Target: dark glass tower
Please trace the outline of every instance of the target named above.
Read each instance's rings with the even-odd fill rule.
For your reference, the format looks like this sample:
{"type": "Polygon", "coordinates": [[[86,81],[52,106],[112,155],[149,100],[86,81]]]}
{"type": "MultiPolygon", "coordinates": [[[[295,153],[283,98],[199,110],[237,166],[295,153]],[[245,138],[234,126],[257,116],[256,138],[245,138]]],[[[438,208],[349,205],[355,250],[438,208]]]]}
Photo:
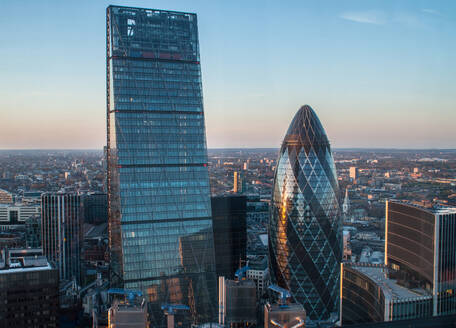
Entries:
{"type": "Polygon", "coordinates": [[[42,244],[44,255],[51,261],[55,262],[59,270],[59,275],[61,280],[71,280],[74,278],[79,283],[81,278],[80,265],[82,238],[82,221],[80,211],[80,196],[75,194],[59,193],[46,193],[41,196],[41,214],[42,244]]]}
{"type": "Polygon", "coordinates": [[[340,215],[338,199],[338,184],[334,162],[326,134],[317,116],[311,107],[306,105],[300,108],[290,125],[280,149],[278,164],[274,180],[269,230],[269,249],[271,277],[274,282],[290,291],[294,299],[305,307],[308,316],[314,320],[327,320],[332,312],[338,312],[339,277],[341,256],[340,215]]]}
{"type": "Polygon", "coordinates": [[[111,258],[111,280],[126,288],[142,290],[148,296],[151,325],[164,325],[162,312],[160,306],[165,303],[181,303],[189,305],[193,323],[213,320],[216,310],[216,280],[211,211],[198,39],[196,14],[146,9],[109,6],[107,10],[107,145],[109,224],[111,258]]]}
{"type": "Polygon", "coordinates": [[[217,242],[214,244],[215,250],[216,266],[217,276],[223,276],[228,279],[234,279],[235,271],[245,264],[246,258],[247,236],[246,207],[246,196],[231,196],[223,196],[211,197],[214,240],[217,242]]]}

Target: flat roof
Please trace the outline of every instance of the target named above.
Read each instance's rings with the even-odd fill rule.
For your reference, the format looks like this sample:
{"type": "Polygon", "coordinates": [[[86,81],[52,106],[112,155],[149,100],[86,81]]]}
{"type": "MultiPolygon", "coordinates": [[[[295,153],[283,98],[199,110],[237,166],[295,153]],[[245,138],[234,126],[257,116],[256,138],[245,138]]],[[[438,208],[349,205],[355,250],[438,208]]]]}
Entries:
{"type": "Polygon", "coordinates": [[[25,267],[12,268],[4,269],[0,269],[0,274],[18,273],[21,272],[29,272],[40,271],[49,270],[53,268],[51,266],[48,262],[45,266],[25,267]]]}
{"type": "Polygon", "coordinates": [[[106,8],[117,8],[129,10],[154,11],[173,14],[185,14],[194,15],[196,16],[197,14],[193,12],[186,12],[178,11],[166,10],[150,8],[134,7],[130,6],[114,5],[110,5],[106,8]]]}
{"type": "Polygon", "coordinates": [[[432,214],[456,214],[456,207],[448,206],[442,206],[442,205],[431,207],[425,207],[418,204],[403,200],[388,200],[388,202],[405,205],[411,206],[421,210],[426,211],[432,214]]]}
{"type": "Polygon", "coordinates": [[[388,269],[383,265],[371,265],[353,264],[349,264],[350,267],[360,272],[366,276],[370,279],[377,285],[381,288],[385,296],[391,300],[398,300],[417,299],[421,298],[423,299],[427,299],[432,297],[430,293],[423,289],[409,289],[398,284],[397,284],[396,280],[388,278],[386,275],[388,269]]]}

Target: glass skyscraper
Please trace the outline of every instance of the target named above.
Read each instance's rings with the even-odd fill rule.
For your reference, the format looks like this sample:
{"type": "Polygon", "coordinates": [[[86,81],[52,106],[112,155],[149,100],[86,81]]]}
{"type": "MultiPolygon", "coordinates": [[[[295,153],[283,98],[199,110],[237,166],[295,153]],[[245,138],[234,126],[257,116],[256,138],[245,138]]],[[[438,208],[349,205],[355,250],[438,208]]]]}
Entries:
{"type": "Polygon", "coordinates": [[[300,108],[289,127],[280,150],[277,168],[274,179],[269,229],[269,251],[271,278],[277,284],[289,290],[295,300],[304,306],[308,316],[313,320],[328,320],[338,309],[339,278],[341,255],[340,212],[338,198],[338,184],[334,162],[327,136],[317,116],[311,107],[306,105],[300,108]]]}
{"type": "Polygon", "coordinates": [[[216,279],[204,118],[197,24],[196,14],[148,9],[109,6],[107,10],[107,144],[109,224],[111,259],[111,279],[113,283],[128,289],[143,290],[149,302],[150,321],[152,325],[164,325],[160,306],[165,303],[189,305],[192,322],[198,323],[213,320],[216,312],[216,279]]]}

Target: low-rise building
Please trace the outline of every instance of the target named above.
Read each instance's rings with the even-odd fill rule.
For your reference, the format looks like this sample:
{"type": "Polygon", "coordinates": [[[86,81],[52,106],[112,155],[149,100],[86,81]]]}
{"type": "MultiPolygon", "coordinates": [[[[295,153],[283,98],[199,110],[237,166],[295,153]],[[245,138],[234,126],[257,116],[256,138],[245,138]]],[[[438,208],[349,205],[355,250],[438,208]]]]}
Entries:
{"type": "Polygon", "coordinates": [[[389,277],[388,268],[383,265],[379,265],[359,263],[353,264],[341,263],[341,304],[340,319],[343,324],[349,324],[401,320],[417,318],[424,318],[432,315],[432,295],[424,289],[418,288],[410,289],[398,284],[396,280],[389,277]]]}
{"type": "Polygon", "coordinates": [[[4,230],[23,225],[29,217],[36,215],[40,215],[41,210],[39,205],[32,206],[28,206],[21,204],[0,204],[0,229],[4,230]]]}
{"type": "Polygon", "coordinates": [[[256,286],[257,294],[259,300],[264,294],[269,284],[269,278],[270,278],[268,266],[268,258],[265,256],[257,256],[252,258],[249,258],[248,263],[248,269],[246,273],[246,278],[254,281],[256,286]]]}
{"type": "Polygon", "coordinates": [[[20,249],[8,250],[4,249],[1,251],[0,266],[0,297],[2,304],[0,307],[0,327],[58,327],[58,317],[59,297],[58,293],[59,279],[58,269],[49,263],[43,255],[41,249],[20,249]]]}

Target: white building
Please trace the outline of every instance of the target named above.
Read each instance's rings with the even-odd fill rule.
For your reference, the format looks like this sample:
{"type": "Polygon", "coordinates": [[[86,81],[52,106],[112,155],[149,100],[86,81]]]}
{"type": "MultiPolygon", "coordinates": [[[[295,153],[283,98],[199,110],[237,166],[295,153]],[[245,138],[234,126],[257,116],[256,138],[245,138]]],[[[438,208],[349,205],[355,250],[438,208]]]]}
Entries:
{"type": "Polygon", "coordinates": [[[257,295],[258,299],[265,293],[269,285],[269,277],[270,277],[269,273],[267,257],[265,256],[258,256],[252,259],[249,259],[248,264],[249,269],[247,270],[246,275],[247,279],[253,280],[255,283],[257,291],[257,295]]]}
{"type": "Polygon", "coordinates": [[[25,224],[25,221],[32,216],[36,215],[40,215],[41,209],[40,211],[40,206],[26,206],[19,204],[7,205],[9,204],[0,204],[0,227],[16,225],[25,224]]]}

